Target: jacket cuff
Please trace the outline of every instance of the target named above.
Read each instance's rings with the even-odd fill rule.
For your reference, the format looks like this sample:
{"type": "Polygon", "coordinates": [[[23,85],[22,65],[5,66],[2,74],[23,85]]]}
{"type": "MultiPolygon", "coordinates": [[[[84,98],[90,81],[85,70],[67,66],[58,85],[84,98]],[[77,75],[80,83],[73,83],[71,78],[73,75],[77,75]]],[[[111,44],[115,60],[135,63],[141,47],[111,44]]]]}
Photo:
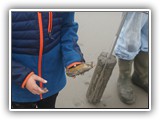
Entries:
{"type": "Polygon", "coordinates": [[[81,64],[83,62],[75,62],[71,63],[71,64],[67,66],[67,69],[71,68],[72,66],[81,64]]]}
{"type": "Polygon", "coordinates": [[[30,77],[30,76],[34,74],[34,72],[30,72],[26,77],[23,82],[21,86],[23,88],[25,88],[25,86],[27,82],[30,77]]]}

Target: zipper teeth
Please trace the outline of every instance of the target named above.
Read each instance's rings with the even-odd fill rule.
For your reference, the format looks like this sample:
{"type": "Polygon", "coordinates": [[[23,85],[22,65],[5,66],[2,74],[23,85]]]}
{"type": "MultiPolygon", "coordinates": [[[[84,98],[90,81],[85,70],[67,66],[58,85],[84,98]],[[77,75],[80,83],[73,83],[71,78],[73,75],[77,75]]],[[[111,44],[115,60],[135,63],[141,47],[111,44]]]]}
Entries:
{"type": "MultiPolygon", "coordinates": [[[[42,77],[42,61],[43,47],[43,28],[42,19],[42,15],[39,11],[38,14],[38,21],[39,25],[40,37],[40,41],[39,50],[38,63],[38,76],[42,77]]],[[[42,89],[43,85],[42,82],[40,82],[40,86],[42,89]]],[[[42,99],[42,94],[40,94],[40,99],[42,99]]]]}
{"type": "Polygon", "coordinates": [[[49,34],[52,30],[52,12],[49,12],[49,17],[48,28],[48,32],[49,34]]]}

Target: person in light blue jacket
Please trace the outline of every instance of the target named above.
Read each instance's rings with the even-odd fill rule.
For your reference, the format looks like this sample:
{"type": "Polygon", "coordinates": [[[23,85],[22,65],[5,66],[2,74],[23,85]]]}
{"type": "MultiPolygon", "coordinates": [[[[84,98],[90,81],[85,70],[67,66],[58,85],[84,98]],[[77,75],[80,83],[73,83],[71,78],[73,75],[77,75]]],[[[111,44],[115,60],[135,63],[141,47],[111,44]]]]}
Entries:
{"type": "Polygon", "coordinates": [[[149,91],[148,76],[148,63],[149,65],[148,59],[149,59],[148,55],[148,51],[149,31],[149,17],[147,12],[128,12],[123,26],[120,33],[117,43],[115,47],[115,53],[116,55],[119,59],[118,64],[119,62],[119,77],[117,83],[117,87],[119,96],[121,101],[127,104],[133,104],[136,100],[134,91],[132,87],[131,88],[130,80],[136,85],[142,88],[147,92],[149,91]],[[132,76],[131,77],[132,67],[132,63],[134,63],[134,71],[132,76]]]}
{"type": "Polygon", "coordinates": [[[78,38],[77,32],[78,28],[78,24],[74,20],[74,12],[30,12],[26,11],[20,12],[22,11],[14,12],[13,10],[11,14],[12,16],[11,26],[12,30],[12,38],[11,36],[12,44],[12,68],[11,89],[11,93],[12,109],[20,109],[20,108],[24,109],[28,108],[33,109],[37,108],[44,109],[50,109],[55,108],[55,104],[58,93],[63,89],[66,84],[65,68],[69,66],[72,67],[72,65],[76,66],[85,62],[83,55],[77,42],[78,38]]]}

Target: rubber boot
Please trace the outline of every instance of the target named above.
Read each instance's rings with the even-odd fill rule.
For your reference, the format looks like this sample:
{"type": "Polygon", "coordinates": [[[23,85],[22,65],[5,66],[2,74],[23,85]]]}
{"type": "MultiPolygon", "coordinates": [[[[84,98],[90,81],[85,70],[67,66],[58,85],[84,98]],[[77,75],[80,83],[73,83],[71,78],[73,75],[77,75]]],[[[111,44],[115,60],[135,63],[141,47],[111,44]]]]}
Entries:
{"type": "Polygon", "coordinates": [[[143,51],[139,52],[139,54],[135,57],[134,62],[134,72],[132,76],[132,80],[133,84],[134,84],[145,90],[147,92],[149,91],[148,76],[148,67],[149,63],[148,58],[149,60],[148,53],[149,52],[141,52],[143,51]]]}
{"type": "Polygon", "coordinates": [[[129,104],[133,104],[135,101],[135,95],[132,87],[131,86],[131,73],[132,65],[133,61],[119,59],[119,77],[117,83],[117,88],[120,99],[123,103],[129,104]]]}

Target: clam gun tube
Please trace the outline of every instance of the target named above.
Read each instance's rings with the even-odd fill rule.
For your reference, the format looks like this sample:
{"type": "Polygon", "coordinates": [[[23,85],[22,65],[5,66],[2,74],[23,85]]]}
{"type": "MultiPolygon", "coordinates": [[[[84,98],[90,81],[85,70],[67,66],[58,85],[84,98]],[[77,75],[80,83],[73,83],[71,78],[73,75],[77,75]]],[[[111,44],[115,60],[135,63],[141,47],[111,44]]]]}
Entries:
{"type": "Polygon", "coordinates": [[[87,91],[86,97],[89,103],[95,104],[100,102],[105,89],[109,80],[111,75],[112,75],[112,72],[117,62],[117,60],[115,56],[113,55],[112,54],[118,38],[123,25],[125,21],[126,17],[128,13],[126,12],[124,12],[122,19],[120,24],[116,35],[115,38],[113,45],[113,46],[110,53],[109,54],[105,52],[103,52],[99,55],[97,64],[95,69],[90,83],[87,91]]]}

